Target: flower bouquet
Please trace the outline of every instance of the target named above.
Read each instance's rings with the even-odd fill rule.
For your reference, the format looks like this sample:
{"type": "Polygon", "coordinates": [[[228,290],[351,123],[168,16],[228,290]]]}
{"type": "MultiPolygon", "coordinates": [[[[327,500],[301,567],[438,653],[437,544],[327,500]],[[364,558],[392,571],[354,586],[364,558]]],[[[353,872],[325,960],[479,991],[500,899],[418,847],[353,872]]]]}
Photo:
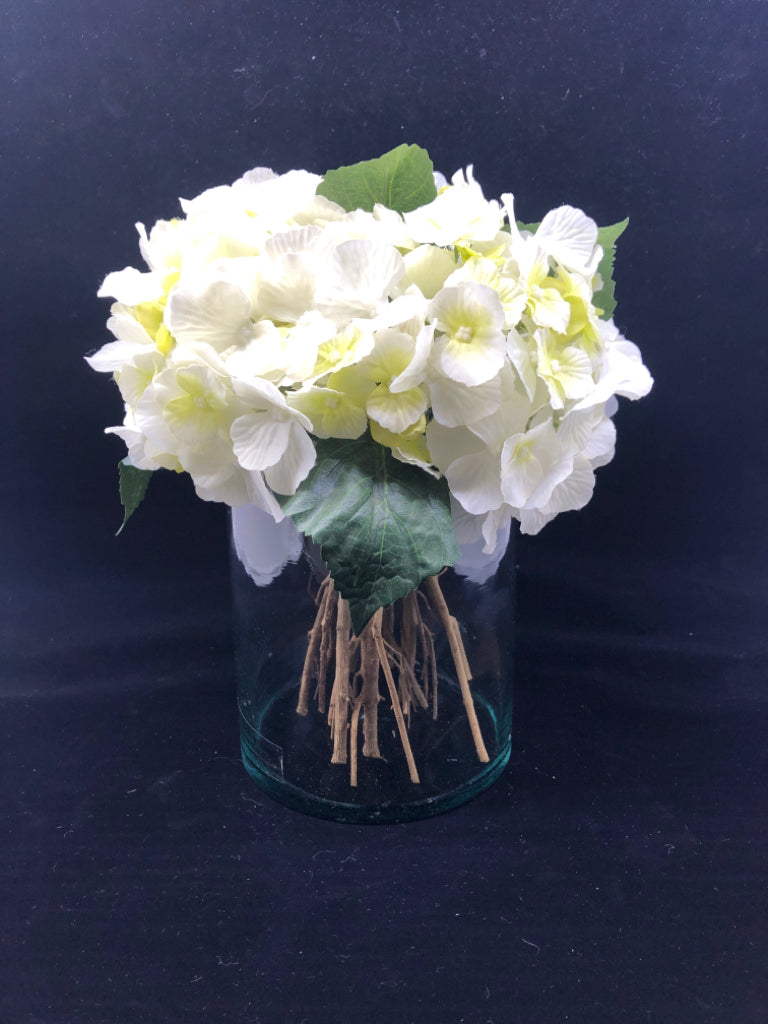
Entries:
{"type": "MultiPolygon", "coordinates": [[[[271,583],[284,566],[304,562],[312,612],[293,639],[288,680],[295,717],[306,719],[312,708],[325,722],[328,762],[344,769],[349,800],[362,785],[360,753],[377,768],[398,759],[411,787],[423,785],[413,732],[415,715],[440,722],[440,691],[455,691],[457,709],[447,731],[465,730],[474,763],[498,772],[509,755],[508,716],[494,714],[475,686],[485,670],[498,682],[501,671],[487,634],[458,618],[445,591],[457,575],[476,589],[468,604],[477,607],[502,562],[513,518],[523,533],[535,533],[560,512],[584,507],[593,492],[595,470],[614,456],[616,395],[641,398],[653,383],[637,349],[614,325],[614,246],[627,221],[604,228],[570,205],[551,210],[538,225],[517,223],[512,194],[488,201],[469,167],[446,182],[420,147],[402,145],[377,159],[317,175],[300,169],[279,175],[263,167],[181,203],[185,217],[137,227],[147,271],[128,268],[108,275],[98,294],[115,299],[108,325],[115,339],[87,359],[94,369],[113,374],[126,408],[123,424],[110,428],[129,448],[119,470],[125,521],[139,505],[152,473],[161,468],[189,473],[199,497],[232,505],[236,549],[251,582],[271,583]],[[383,730],[397,745],[384,757],[380,716],[385,707],[393,722],[383,730]]],[[[275,792],[286,782],[285,745],[267,736],[268,716],[260,712],[252,726],[252,773],[275,792]]],[[[268,674],[262,650],[246,671],[268,674]]],[[[301,618],[289,599],[282,617],[301,618]]],[[[309,773],[321,773],[319,751],[309,773]]]]}

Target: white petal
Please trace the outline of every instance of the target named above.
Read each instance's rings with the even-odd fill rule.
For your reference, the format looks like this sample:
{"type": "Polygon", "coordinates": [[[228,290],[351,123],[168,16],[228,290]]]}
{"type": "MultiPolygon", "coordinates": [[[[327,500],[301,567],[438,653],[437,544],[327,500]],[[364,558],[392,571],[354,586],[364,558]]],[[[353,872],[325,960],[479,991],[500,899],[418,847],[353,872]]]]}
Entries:
{"type": "Polygon", "coordinates": [[[502,449],[502,490],[505,500],[515,507],[540,507],[548,501],[555,487],[573,470],[573,454],[559,439],[550,420],[524,433],[509,438],[502,449]]]}
{"type": "Polygon", "coordinates": [[[251,301],[241,288],[232,282],[221,280],[213,280],[205,285],[198,291],[177,286],[171,291],[165,313],[165,322],[171,334],[180,342],[204,342],[220,352],[231,346],[245,344],[250,332],[251,301]]]}
{"type": "Polygon", "coordinates": [[[107,322],[107,326],[117,339],[127,342],[131,342],[137,345],[155,345],[154,341],[132,313],[124,305],[117,303],[112,306],[112,315],[107,322]]]}
{"type": "Polygon", "coordinates": [[[381,311],[371,318],[361,319],[355,319],[354,322],[359,329],[370,332],[395,327],[401,328],[415,318],[424,319],[428,300],[422,296],[409,293],[395,298],[382,306],[381,311]]]}
{"type": "Polygon", "coordinates": [[[248,470],[264,470],[274,465],[282,458],[288,447],[291,436],[291,424],[289,420],[276,418],[271,411],[258,410],[239,417],[233,422],[230,430],[235,456],[242,467],[248,470]]]}
{"type": "Polygon", "coordinates": [[[567,447],[575,453],[581,453],[590,441],[594,431],[599,410],[589,409],[568,412],[557,427],[557,435],[562,444],[567,447]]]}
{"type": "Polygon", "coordinates": [[[413,355],[406,368],[391,381],[389,387],[394,394],[419,385],[423,383],[431,351],[431,347],[435,329],[434,324],[425,326],[418,332],[413,349],[413,355]]]}
{"type": "Polygon", "coordinates": [[[398,435],[418,421],[425,412],[428,406],[426,394],[421,388],[414,388],[395,394],[390,393],[388,388],[380,385],[373,392],[366,403],[366,410],[369,416],[387,430],[398,435]]]}
{"type": "Polygon", "coordinates": [[[449,427],[453,427],[471,424],[492,414],[498,409],[501,401],[501,390],[498,376],[480,385],[469,387],[442,375],[434,375],[430,380],[429,387],[432,411],[436,420],[449,427]]]}
{"type": "Polygon", "coordinates": [[[258,287],[256,303],[259,316],[266,316],[278,321],[296,323],[314,304],[315,280],[315,266],[313,257],[305,253],[288,253],[265,265],[263,277],[258,287]]]}
{"type": "Polygon", "coordinates": [[[340,323],[358,316],[371,316],[381,311],[392,288],[402,275],[404,267],[403,259],[395,248],[389,245],[370,241],[353,239],[339,244],[333,251],[330,258],[318,274],[316,298],[316,306],[325,315],[340,323]]]}
{"type": "Polygon", "coordinates": [[[513,247],[522,246],[524,239],[517,226],[516,216],[514,210],[514,195],[511,193],[503,193],[501,197],[502,205],[507,217],[510,237],[510,241],[513,247]]]}
{"type": "Polygon", "coordinates": [[[456,269],[456,261],[451,252],[446,249],[431,245],[421,245],[404,256],[405,272],[399,283],[402,288],[415,283],[425,297],[431,300],[444,285],[447,278],[456,269]]]}
{"type": "Polygon", "coordinates": [[[238,379],[233,379],[232,384],[235,393],[246,403],[254,409],[265,411],[277,419],[297,422],[306,429],[311,429],[310,421],[299,411],[288,406],[286,399],[278,387],[266,380],[260,379],[245,381],[238,379]]]}
{"type": "Polygon", "coordinates": [[[505,362],[506,342],[501,332],[487,339],[478,340],[468,343],[450,338],[446,342],[441,354],[440,365],[443,372],[454,380],[469,386],[477,386],[489,381],[498,374],[505,362]]]}
{"type": "Polygon", "coordinates": [[[481,514],[498,508],[504,501],[500,486],[500,469],[498,457],[486,449],[480,453],[462,456],[451,463],[445,471],[451,492],[467,511],[474,514],[481,514]]]}
{"type": "Polygon", "coordinates": [[[132,360],[123,365],[116,375],[117,382],[126,407],[133,407],[138,404],[144,392],[154,378],[161,370],[166,359],[158,349],[145,347],[134,356],[132,360]]]}
{"type": "Polygon", "coordinates": [[[553,491],[549,500],[543,508],[546,513],[567,511],[580,509],[588,503],[593,493],[595,481],[594,472],[588,461],[584,459],[577,459],[574,463],[573,470],[553,491]]]}
{"type": "MultiPolygon", "coordinates": [[[[297,228],[281,232],[269,238],[264,247],[264,254],[271,260],[279,259],[280,257],[290,253],[316,253],[322,240],[329,238],[317,225],[310,225],[302,228],[297,228]]],[[[326,242],[330,251],[333,243],[326,242]]]]}
{"type": "Polygon", "coordinates": [[[283,223],[299,213],[312,202],[322,177],[304,170],[293,170],[271,178],[265,176],[258,180],[254,174],[247,175],[235,182],[232,187],[237,200],[250,212],[266,220],[271,224],[283,223]]]}
{"type": "Polygon", "coordinates": [[[269,378],[279,383],[285,373],[286,355],[283,336],[278,328],[270,320],[264,320],[253,326],[250,341],[243,347],[237,349],[226,357],[226,368],[233,378],[246,383],[252,383],[259,378],[269,378]]]}
{"type": "Polygon", "coordinates": [[[316,453],[313,442],[305,431],[297,423],[291,425],[290,441],[283,456],[278,463],[265,471],[265,478],[270,487],[279,494],[289,495],[294,494],[297,488],[310,472],[316,461],[316,453]]]}
{"type": "Polygon", "coordinates": [[[490,241],[494,239],[502,224],[503,217],[498,202],[486,200],[479,185],[473,180],[469,168],[466,181],[459,171],[452,177],[452,184],[439,194],[432,202],[403,215],[407,229],[417,242],[430,243],[441,246],[448,246],[461,239],[480,241],[490,241]]]}
{"type": "Polygon", "coordinates": [[[643,364],[639,350],[633,343],[623,338],[606,345],[599,377],[593,390],[584,398],[575,405],[574,409],[587,408],[605,403],[615,394],[634,399],[641,398],[648,394],[653,385],[653,379],[647,369],[643,364]]]}
{"type": "Polygon", "coordinates": [[[615,451],[616,429],[612,421],[607,416],[600,420],[589,441],[584,447],[581,454],[590,461],[593,470],[609,463],[613,458],[615,451]]]}
{"type": "Polygon", "coordinates": [[[596,244],[598,231],[596,223],[579,209],[566,205],[547,213],[535,233],[535,238],[540,247],[567,269],[581,271],[587,267],[596,244]]]}
{"type": "Polygon", "coordinates": [[[127,306],[135,306],[141,303],[155,301],[163,295],[162,280],[159,274],[151,272],[143,273],[133,267],[128,267],[120,271],[108,273],[97,294],[98,297],[113,297],[127,306]]]}
{"type": "Polygon", "coordinates": [[[141,222],[135,225],[140,237],[139,245],[142,256],[151,270],[163,276],[180,267],[182,262],[182,249],[189,244],[187,223],[183,220],[160,220],[155,223],[147,236],[145,227],[141,222]]]}
{"type": "Polygon", "coordinates": [[[531,494],[540,484],[544,474],[544,470],[538,458],[531,454],[526,458],[515,458],[515,451],[520,442],[524,439],[524,435],[513,435],[505,444],[502,453],[502,493],[505,501],[514,507],[521,507],[526,504],[531,494]]]}
{"type": "Polygon", "coordinates": [[[513,435],[523,432],[531,413],[531,405],[526,396],[513,388],[509,388],[507,374],[503,373],[500,375],[501,401],[498,409],[490,415],[468,425],[470,431],[484,442],[486,446],[500,452],[507,439],[513,435]]]}
{"type": "Polygon", "coordinates": [[[556,513],[544,513],[539,510],[519,510],[518,515],[520,523],[520,533],[526,535],[534,535],[539,533],[546,524],[556,517],[556,513]]]}
{"type": "Polygon", "coordinates": [[[536,389],[536,371],[533,358],[535,348],[529,345],[523,337],[516,330],[512,329],[507,333],[507,356],[514,367],[529,399],[533,400],[536,389]]]}
{"type": "Polygon", "coordinates": [[[484,447],[479,438],[464,427],[453,428],[444,426],[433,420],[428,424],[426,433],[429,452],[434,464],[444,471],[450,463],[460,456],[471,454],[480,453],[484,447]]]}
{"type": "Polygon", "coordinates": [[[129,362],[139,353],[147,350],[148,346],[122,341],[114,341],[106,344],[91,356],[86,356],[85,360],[91,368],[99,372],[116,372],[129,362]]]}
{"type": "Polygon", "coordinates": [[[529,293],[529,306],[533,320],[539,327],[548,327],[560,334],[564,334],[567,330],[571,312],[570,305],[555,288],[543,286],[534,286],[529,293]]]}

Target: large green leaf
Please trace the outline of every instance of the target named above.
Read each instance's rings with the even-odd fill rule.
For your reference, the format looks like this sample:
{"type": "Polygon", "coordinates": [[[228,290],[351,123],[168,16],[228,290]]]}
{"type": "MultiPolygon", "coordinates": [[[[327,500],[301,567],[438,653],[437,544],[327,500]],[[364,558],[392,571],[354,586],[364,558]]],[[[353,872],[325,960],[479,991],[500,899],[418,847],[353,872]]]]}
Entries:
{"type": "Polygon", "coordinates": [[[120,497],[124,510],[124,516],[118,534],[122,531],[126,523],[143,499],[153,471],[139,469],[132,464],[129,459],[125,458],[119,464],[119,489],[120,497]]]}
{"type": "Polygon", "coordinates": [[[432,201],[437,194],[433,176],[433,164],[427,152],[418,146],[402,144],[379,158],[370,160],[328,171],[317,189],[317,193],[339,204],[347,211],[359,209],[372,211],[375,203],[380,203],[400,213],[408,212],[432,201]]]}
{"type": "Polygon", "coordinates": [[[389,451],[366,436],[356,440],[317,440],[317,463],[294,496],[280,499],[284,512],[291,517],[298,528],[319,543],[337,590],[349,601],[353,627],[358,635],[375,611],[414,590],[423,580],[455,562],[459,555],[451,520],[447,486],[420,469],[395,460],[389,451]]]}
{"type": "Polygon", "coordinates": [[[616,241],[626,228],[629,222],[628,218],[622,221],[612,225],[598,229],[598,244],[603,247],[604,253],[598,268],[598,272],[602,280],[602,287],[600,291],[595,293],[593,297],[593,303],[601,311],[601,315],[605,320],[611,317],[616,307],[615,292],[615,284],[613,278],[613,268],[615,255],[616,241]]]}

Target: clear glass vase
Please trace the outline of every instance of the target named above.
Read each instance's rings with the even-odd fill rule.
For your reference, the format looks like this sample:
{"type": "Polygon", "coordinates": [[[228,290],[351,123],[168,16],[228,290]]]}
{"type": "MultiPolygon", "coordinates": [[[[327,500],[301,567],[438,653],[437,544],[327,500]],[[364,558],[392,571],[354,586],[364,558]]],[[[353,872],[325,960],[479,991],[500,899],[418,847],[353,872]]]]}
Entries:
{"type": "Polygon", "coordinates": [[[498,776],[510,757],[514,620],[514,554],[507,534],[492,555],[482,553],[482,544],[465,547],[457,564],[377,614],[357,638],[351,632],[346,604],[334,590],[318,548],[287,519],[278,524],[254,506],[232,510],[232,572],[241,746],[244,765],[257,784],[282,803],[309,814],[346,822],[396,822],[431,816],[454,808],[487,788],[498,776]]]}

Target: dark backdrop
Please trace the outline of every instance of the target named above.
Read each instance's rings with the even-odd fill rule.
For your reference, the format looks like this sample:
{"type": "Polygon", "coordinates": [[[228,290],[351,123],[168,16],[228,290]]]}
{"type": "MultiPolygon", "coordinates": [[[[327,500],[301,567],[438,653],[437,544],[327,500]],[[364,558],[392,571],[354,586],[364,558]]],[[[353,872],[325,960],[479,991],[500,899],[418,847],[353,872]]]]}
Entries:
{"type": "Polygon", "coordinates": [[[419,2],[180,0],[13,0],[1,4],[2,389],[4,588],[0,829],[0,1023],[5,1024],[115,1024],[212,1020],[252,1024],[348,1021],[510,1024],[645,1022],[763,1024],[768,1020],[765,799],[767,542],[766,145],[768,6],[760,0],[419,2]],[[618,324],[639,345],[657,383],[647,400],[621,404],[617,458],[600,472],[594,500],[520,543],[515,750],[510,768],[493,790],[451,816],[407,826],[361,828],[314,821],[280,808],[253,787],[238,764],[228,601],[225,510],[196,500],[186,479],[158,475],[148,502],[119,539],[115,467],[122,445],[101,431],[120,418],[119,395],[81,359],[106,340],[107,304],[94,295],[106,272],[139,261],[134,224],[176,214],[178,198],[236,178],[253,165],[322,170],[377,155],[404,141],[424,145],[445,174],[471,162],[489,198],[513,190],[521,219],[532,221],[563,201],[582,207],[602,224],[631,217],[617,260],[618,324]]]}

